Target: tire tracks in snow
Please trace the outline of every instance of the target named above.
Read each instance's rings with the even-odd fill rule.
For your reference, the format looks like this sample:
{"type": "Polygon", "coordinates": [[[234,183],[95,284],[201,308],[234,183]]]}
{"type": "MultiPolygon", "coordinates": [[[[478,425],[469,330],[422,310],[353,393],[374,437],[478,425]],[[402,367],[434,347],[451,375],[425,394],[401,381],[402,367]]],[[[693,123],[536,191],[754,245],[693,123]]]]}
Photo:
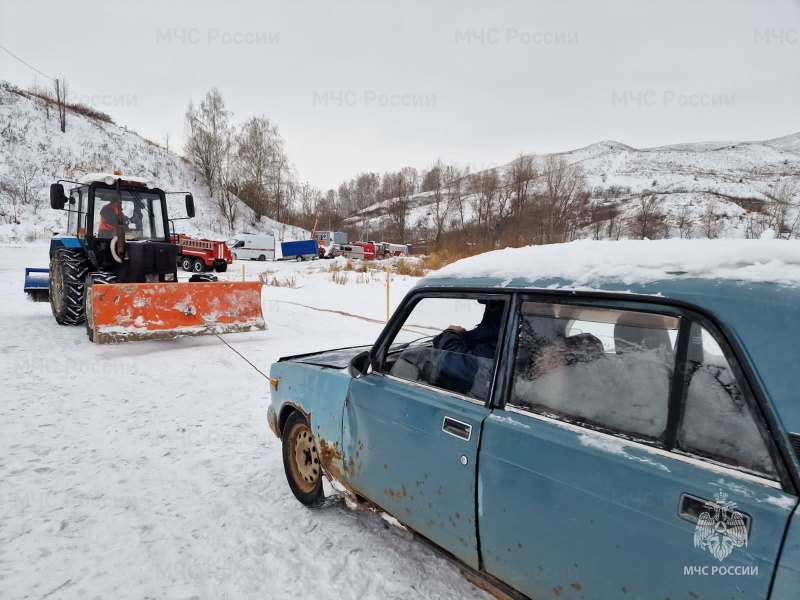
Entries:
{"type": "Polygon", "coordinates": [[[343,311],[331,309],[326,309],[312,306],[297,302],[282,300],[270,300],[270,302],[280,303],[293,305],[317,311],[337,314],[365,321],[367,322],[385,325],[387,321],[380,319],[376,319],[343,311]]]}

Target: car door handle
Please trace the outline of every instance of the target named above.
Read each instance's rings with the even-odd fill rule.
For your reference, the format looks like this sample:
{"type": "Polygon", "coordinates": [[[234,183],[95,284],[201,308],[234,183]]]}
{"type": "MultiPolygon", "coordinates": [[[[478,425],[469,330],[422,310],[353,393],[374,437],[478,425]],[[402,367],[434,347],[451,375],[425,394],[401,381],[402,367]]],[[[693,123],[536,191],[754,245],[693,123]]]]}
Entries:
{"type": "Polygon", "coordinates": [[[721,518],[727,522],[734,514],[741,518],[743,525],[749,534],[752,519],[750,515],[741,511],[712,502],[703,498],[684,493],[681,495],[679,513],[680,518],[698,526],[702,517],[705,523],[710,518],[721,518]],[[719,506],[718,512],[714,510],[713,506],[719,506]],[[704,512],[707,515],[703,518],[704,512]]]}
{"type": "Polygon", "coordinates": [[[471,425],[457,420],[450,417],[445,416],[443,422],[442,431],[448,434],[468,441],[470,440],[472,427],[471,425]]]}

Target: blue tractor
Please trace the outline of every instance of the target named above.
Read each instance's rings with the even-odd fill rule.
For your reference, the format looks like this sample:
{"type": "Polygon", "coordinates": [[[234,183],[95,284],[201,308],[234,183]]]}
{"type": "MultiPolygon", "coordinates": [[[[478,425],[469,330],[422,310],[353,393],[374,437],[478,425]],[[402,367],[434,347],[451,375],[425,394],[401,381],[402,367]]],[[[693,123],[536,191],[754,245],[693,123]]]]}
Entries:
{"type": "MultiPolygon", "coordinates": [[[[216,277],[209,274],[195,274],[190,281],[176,286],[178,246],[172,243],[165,192],[146,179],[124,176],[116,171],[112,174],[92,173],[80,178],[67,194],[61,179],[50,187],[51,208],[67,211],[67,233],[50,239],[50,269],[26,269],[25,290],[33,300],[49,301],[56,323],[63,325],[77,325],[85,322],[89,338],[100,343],[162,338],[264,328],[259,290],[242,289],[243,283],[215,283],[216,277]]],[[[195,215],[193,195],[185,194],[187,219],[195,215]]]]}

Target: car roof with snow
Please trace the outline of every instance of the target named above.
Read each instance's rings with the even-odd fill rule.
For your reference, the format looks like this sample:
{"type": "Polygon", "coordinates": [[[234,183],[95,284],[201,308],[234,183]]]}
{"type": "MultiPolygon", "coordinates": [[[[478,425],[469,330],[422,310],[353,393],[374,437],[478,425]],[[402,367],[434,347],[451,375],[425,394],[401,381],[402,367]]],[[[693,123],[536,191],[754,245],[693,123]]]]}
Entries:
{"type": "Polygon", "coordinates": [[[798,381],[794,375],[800,361],[800,241],[768,239],[754,240],[672,240],[585,241],[493,251],[456,262],[424,278],[414,289],[453,288],[489,288],[512,291],[532,289],[546,293],[581,292],[599,292],[662,298],[668,301],[687,304],[713,316],[725,335],[735,340],[753,365],[757,377],[788,431],[800,433],[800,402],[797,398],[798,381]]]}

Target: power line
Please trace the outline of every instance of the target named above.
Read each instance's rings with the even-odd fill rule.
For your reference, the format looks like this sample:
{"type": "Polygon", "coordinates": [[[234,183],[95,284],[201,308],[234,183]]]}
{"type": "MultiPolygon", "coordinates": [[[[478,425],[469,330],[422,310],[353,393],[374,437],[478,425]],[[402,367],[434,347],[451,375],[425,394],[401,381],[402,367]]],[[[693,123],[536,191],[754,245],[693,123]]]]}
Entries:
{"type": "Polygon", "coordinates": [[[52,81],[56,81],[53,78],[46,75],[26,62],[1,45],[0,44],[0,49],[4,50],[7,53],[21,63],[44,77],[52,81]]]}

